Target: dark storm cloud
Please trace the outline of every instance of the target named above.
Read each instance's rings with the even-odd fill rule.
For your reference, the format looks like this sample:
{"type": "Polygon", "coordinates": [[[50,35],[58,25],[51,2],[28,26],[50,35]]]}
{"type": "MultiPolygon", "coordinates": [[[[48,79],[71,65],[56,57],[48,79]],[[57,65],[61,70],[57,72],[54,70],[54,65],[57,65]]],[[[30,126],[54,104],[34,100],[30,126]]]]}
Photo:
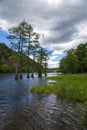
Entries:
{"type": "Polygon", "coordinates": [[[54,43],[54,44],[57,44],[57,43],[64,43],[64,42],[67,42],[73,39],[74,33],[78,31],[75,28],[71,28],[71,29],[68,28],[64,30],[60,30],[60,31],[58,30],[58,31],[55,31],[51,34],[51,36],[45,40],[49,44],[49,43],[54,43]],[[59,32],[58,31],[59,31],[59,32]]]}
{"type": "Polygon", "coordinates": [[[44,5],[44,2],[42,5],[41,2],[37,0],[33,2],[32,0],[20,0],[22,1],[18,0],[20,1],[16,0],[3,0],[3,2],[0,2],[0,19],[3,19],[10,22],[17,23],[24,19],[26,19],[31,22],[31,21],[35,20],[34,22],[39,18],[43,11],[40,11],[43,9],[44,5]]]}
{"type": "MultiPolygon", "coordinates": [[[[32,24],[34,28],[36,28],[44,33],[46,37],[44,39],[45,43],[48,45],[52,43],[56,44],[61,43],[68,42],[74,39],[74,35],[77,34],[78,36],[78,30],[77,25],[78,25],[84,21],[87,21],[87,1],[85,0],[77,0],[75,3],[75,0],[63,0],[63,2],[58,7],[55,3],[55,6],[48,4],[46,0],[20,0],[22,1],[14,0],[0,0],[0,20],[3,20],[7,22],[9,26],[13,23],[15,25],[22,21],[23,19],[27,20],[30,24],[32,24]],[[49,35],[45,34],[48,30],[49,35]]],[[[61,1],[62,1],[62,0],[58,0],[61,1]]]]}
{"type": "Polygon", "coordinates": [[[84,23],[82,22],[87,21],[87,11],[86,9],[87,1],[84,6],[84,3],[82,6],[75,8],[77,7],[70,7],[72,8],[68,7],[67,9],[67,6],[64,10],[60,11],[60,15],[57,15],[50,29],[51,34],[50,37],[49,36],[47,40],[46,38],[46,42],[49,43],[53,43],[57,44],[55,43],[69,42],[69,41],[74,39],[74,35],[77,33],[78,35],[78,30],[77,26],[81,23],[84,23]]]}

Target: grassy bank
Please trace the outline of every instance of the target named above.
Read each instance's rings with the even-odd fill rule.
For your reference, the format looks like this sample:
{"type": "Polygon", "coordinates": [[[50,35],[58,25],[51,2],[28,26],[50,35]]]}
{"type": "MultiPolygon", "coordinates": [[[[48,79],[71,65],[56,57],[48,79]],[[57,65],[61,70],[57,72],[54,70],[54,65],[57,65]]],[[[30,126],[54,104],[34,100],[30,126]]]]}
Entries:
{"type": "Polygon", "coordinates": [[[83,127],[87,127],[87,74],[77,74],[71,75],[67,74],[65,75],[61,75],[53,77],[50,77],[49,79],[57,81],[55,82],[43,85],[36,87],[31,88],[31,90],[29,90],[33,93],[36,93],[40,95],[47,95],[52,93],[56,95],[60,98],[69,100],[71,102],[79,102],[83,104],[83,108],[84,107],[86,108],[84,113],[81,112],[79,117],[79,121],[80,123],[83,127]]]}
{"type": "Polygon", "coordinates": [[[70,100],[80,102],[85,104],[86,106],[87,102],[87,74],[76,74],[72,75],[66,74],[68,75],[61,75],[53,77],[50,77],[49,79],[57,81],[55,82],[43,85],[36,87],[31,88],[30,90],[32,93],[36,93],[40,95],[47,95],[52,93],[56,95],[61,98],[70,100]]]}

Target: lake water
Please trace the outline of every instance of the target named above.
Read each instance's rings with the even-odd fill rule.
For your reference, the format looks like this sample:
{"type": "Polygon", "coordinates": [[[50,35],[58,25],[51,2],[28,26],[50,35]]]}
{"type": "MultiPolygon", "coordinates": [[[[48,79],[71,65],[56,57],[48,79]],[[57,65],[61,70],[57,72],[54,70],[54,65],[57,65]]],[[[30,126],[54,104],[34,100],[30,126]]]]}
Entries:
{"type": "Polygon", "coordinates": [[[45,83],[47,83],[47,81],[44,77],[40,79],[36,75],[34,79],[31,78],[29,79],[26,78],[26,74],[23,74],[23,79],[21,80],[15,81],[14,78],[14,74],[1,74],[0,77],[0,130],[81,130],[83,129],[80,124],[79,121],[79,113],[76,111],[83,111],[83,109],[80,105],[76,105],[63,100],[63,101],[59,99],[54,95],[52,94],[48,96],[38,96],[40,95],[30,93],[29,90],[30,87],[39,85],[45,83]]]}

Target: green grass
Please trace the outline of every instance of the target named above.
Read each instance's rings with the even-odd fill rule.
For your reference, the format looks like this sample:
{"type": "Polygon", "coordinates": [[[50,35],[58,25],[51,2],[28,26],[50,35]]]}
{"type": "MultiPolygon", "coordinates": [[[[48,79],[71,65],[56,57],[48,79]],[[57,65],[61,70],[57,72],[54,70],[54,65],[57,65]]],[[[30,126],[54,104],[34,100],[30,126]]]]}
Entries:
{"type": "Polygon", "coordinates": [[[52,93],[56,95],[60,98],[62,99],[66,99],[70,101],[71,102],[78,102],[82,103],[83,107],[85,107],[86,109],[85,108],[85,113],[80,115],[79,120],[80,124],[87,127],[87,78],[87,74],[77,74],[71,75],[67,74],[65,75],[61,75],[54,77],[47,78],[49,79],[57,81],[52,83],[42,85],[40,86],[31,88],[30,90],[32,93],[36,93],[40,95],[48,95],[52,93]]]}
{"type": "Polygon", "coordinates": [[[72,74],[68,74],[64,75],[61,75],[53,77],[50,77],[49,79],[57,81],[55,82],[43,85],[36,87],[31,88],[30,90],[32,93],[36,93],[40,95],[47,95],[52,93],[64,99],[66,99],[79,102],[86,104],[87,104],[87,74],[78,74],[70,75],[72,74]]]}

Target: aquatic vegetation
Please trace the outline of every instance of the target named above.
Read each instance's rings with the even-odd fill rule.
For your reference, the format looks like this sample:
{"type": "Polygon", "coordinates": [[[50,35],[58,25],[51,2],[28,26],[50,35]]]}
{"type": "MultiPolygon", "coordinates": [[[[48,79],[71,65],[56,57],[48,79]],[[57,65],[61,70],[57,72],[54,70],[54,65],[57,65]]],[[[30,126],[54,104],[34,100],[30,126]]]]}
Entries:
{"type": "Polygon", "coordinates": [[[53,77],[47,78],[53,80],[57,81],[56,82],[52,82],[48,84],[43,85],[36,87],[31,88],[30,90],[32,93],[36,93],[40,95],[47,95],[52,93],[56,95],[57,95],[58,98],[70,100],[68,101],[72,102],[76,102],[74,103],[78,102],[82,104],[85,109],[85,112],[79,115],[82,115],[79,117],[79,121],[81,125],[86,126],[87,126],[87,74],[67,74],[65,75],[61,75],[53,77]]]}
{"type": "Polygon", "coordinates": [[[86,104],[87,104],[86,101],[87,103],[87,74],[69,74],[65,75],[61,75],[52,77],[49,77],[49,79],[57,81],[55,82],[51,82],[53,83],[43,85],[36,87],[31,88],[30,90],[32,93],[36,93],[42,95],[47,95],[52,93],[58,96],[58,97],[62,97],[61,98],[70,100],[83,103],[86,104]]]}

